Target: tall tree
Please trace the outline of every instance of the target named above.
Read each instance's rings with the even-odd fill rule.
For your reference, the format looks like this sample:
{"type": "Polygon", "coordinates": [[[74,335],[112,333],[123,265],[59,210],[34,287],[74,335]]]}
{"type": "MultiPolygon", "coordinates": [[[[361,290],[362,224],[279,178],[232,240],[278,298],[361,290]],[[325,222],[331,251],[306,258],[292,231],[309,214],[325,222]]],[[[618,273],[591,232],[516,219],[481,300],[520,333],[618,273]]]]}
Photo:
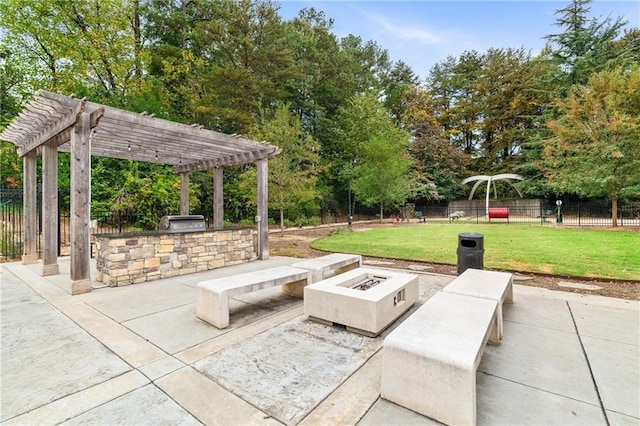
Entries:
{"type": "Polygon", "coordinates": [[[285,210],[312,201],[317,197],[315,186],[317,170],[319,145],[314,141],[312,137],[304,132],[301,120],[290,112],[290,104],[279,103],[276,107],[274,112],[264,111],[260,122],[250,134],[252,138],[259,140],[266,140],[282,149],[281,153],[269,162],[269,204],[279,210],[281,232],[284,232],[285,210]]]}
{"type": "Polygon", "coordinates": [[[207,95],[197,107],[202,112],[201,118],[208,127],[229,133],[243,133],[250,129],[259,117],[261,108],[273,107],[278,100],[287,101],[286,83],[295,73],[291,47],[288,42],[284,26],[278,14],[278,7],[270,0],[223,0],[219,2],[215,19],[198,21],[195,28],[196,34],[195,41],[201,56],[209,62],[210,71],[206,76],[202,90],[207,95]]]}
{"type": "Polygon", "coordinates": [[[404,102],[405,94],[409,91],[418,86],[419,80],[417,76],[411,68],[411,67],[402,61],[397,61],[393,66],[384,82],[384,103],[385,107],[392,115],[399,124],[402,120],[406,109],[406,105],[404,102]]]}
{"type": "Polygon", "coordinates": [[[136,36],[133,25],[136,9],[131,2],[103,2],[95,0],[79,2],[68,0],[45,3],[35,0],[7,0],[0,3],[0,15],[5,17],[0,25],[6,33],[7,43],[12,50],[22,50],[28,53],[38,67],[37,74],[25,77],[37,80],[39,87],[84,95],[90,93],[94,99],[109,100],[114,104],[120,102],[132,88],[141,62],[142,51],[136,48],[136,36]]]}
{"type": "Polygon", "coordinates": [[[569,95],[567,100],[558,102],[559,118],[548,123],[554,137],[544,141],[546,171],[552,185],[562,192],[576,193],[585,196],[610,198],[612,205],[612,224],[617,227],[617,214],[618,200],[625,195],[640,197],[640,100],[640,66],[636,65],[629,69],[620,68],[593,74],[586,85],[577,86],[569,95]]]}
{"type": "Polygon", "coordinates": [[[539,90],[539,81],[548,71],[548,64],[543,61],[534,60],[524,48],[516,49],[508,48],[506,49],[490,49],[482,55],[482,71],[478,83],[479,101],[481,105],[480,124],[480,157],[477,162],[478,170],[494,174],[505,172],[513,172],[524,160],[522,153],[523,146],[536,128],[541,119],[545,107],[551,102],[547,92],[539,90]]]}
{"type": "Polygon", "coordinates": [[[355,194],[364,205],[378,205],[380,209],[380,220],[382,220],[384,207],[403,204],[418,184],[412,171],[412,161],[407,152],[409,135],[393,123],[389,113],[377,99],[377,94],[372,91],[353,97],[342,111],[340,118],[344,150],[342,154],[343,164],[341,172],[346,179],[352,179],[352,186],[355,194]]]}
{"type": "Polygon", "coordinates": [[[589,16],[591,0],[572,0],[570,4],[564,8],[554,11],[557,17],[555,25],[560,28],[562,32],[545,36],[548,40],[554,44],[553,57],[561,66],[564,72],[564,88],[574,84],[585,84],[590,74],[602,70],[608,60],[615,58],[616,52],[610,48],[611,43],[618,37],[626,23],[621,17],[613,20],[609,17],[603,19],[589,16]]]}
{"type": "Polygon", "coordinates": [[[405,93],[404,102],[406,108],[402,123],[404,128],[412,134],[412,141],[409,146],[409,152],[415,160],[414,165],[418,181],[422,187],[432,189],[417,195],[421,198],[431,200],[453,200],[463,195],[463,189],[460,183],[464,178],[468,177],[468,168],[471,161],[470,157],[458,148],[451,145],[437,119],[432,114],[434,101],[426,90],[421,88],[412,88],[405,93]]]}

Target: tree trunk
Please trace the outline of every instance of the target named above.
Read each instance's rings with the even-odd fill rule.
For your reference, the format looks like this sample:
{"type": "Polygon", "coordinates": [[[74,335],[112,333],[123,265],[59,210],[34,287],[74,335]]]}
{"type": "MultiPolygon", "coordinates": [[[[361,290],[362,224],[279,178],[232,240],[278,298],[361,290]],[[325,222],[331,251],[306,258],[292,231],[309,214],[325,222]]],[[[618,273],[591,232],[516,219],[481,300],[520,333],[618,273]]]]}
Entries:
{"type": "Polygon", "coordinates": [[[618,224],[617,218],[618,214],[618,198],[619,197],[615,196],[612,199],[612,226],[617,228],[618,224]]]}
{"type": "Polygon", "coordinates": [[[133,23],[134,39],[134,43],[135,51],[134,49],[135,59],[135,76],[139,79],[136,79],[136,83],[139,87],[140,82],[139,81],[142,77],[142,63],[141,59],[142,41],[141,29],[140,14],[140,0],[134,0],[133,4],[134,6],[134,16],[133,23]]]}
{"type": "Polygon", "coordinates": [[[380,203],[380,215],[379,213],[380,219],[380,223],[384,222],[383,221],[383,203],[380,203]]]}
{"type": "Polygon", "coordinates": [[[284,222],[284,212],[283,208],[280,208],[280,221],[281,235],[285,236],[284,235],[284,229],[285,231],[284,222]]]}

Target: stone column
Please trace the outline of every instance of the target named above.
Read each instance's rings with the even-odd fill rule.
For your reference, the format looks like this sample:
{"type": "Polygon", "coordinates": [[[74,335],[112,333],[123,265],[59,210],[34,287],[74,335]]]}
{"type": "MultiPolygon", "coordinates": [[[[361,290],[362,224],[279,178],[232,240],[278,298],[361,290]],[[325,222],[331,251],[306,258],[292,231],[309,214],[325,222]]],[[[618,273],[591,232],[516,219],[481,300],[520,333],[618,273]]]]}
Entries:
{"type": "Polygon", "coordinates": [[[70,227],[71,237],[71,282],[70,295],[91,292],[90,262],[90,194],[91,172],[90,127],[90,113],[81,113],[71,133],[71,212],[70,217],[71,223],[70,227]]]}
{"type": "Polygon", "coordinates": [[[59,266],[57,263],[58,239],[58,184],[57,149],[57,145],[55,141],[49,141],[42,145],[43,150],[42,173],[43,186],[42,195],[42,210],[43,214],[42,225],[42,233],[43,237],[42,250],[43,265],[42,276],[55,275],[59,273],[59,266]]]}
{"type": "Polygon", "coordinates": [[[215,167],[214,170],[214,200],[213,204],[214,224],[214,229],[218,230],[222,230],[224,227],[223,187],[223,167],[215,167]]]}
{"type": "Polygon", "coordinates": [[[258,161],[257,162],[257,214],[260,220],[258,224],[258,258],[264,260],[269,259],[268,238],[268,159],[263,159],[258,161]]]}
{"type": "Polygon", "coordinates": [[[38,263],[37,246],[37,177],[36,173],[37,167],[37,151],[34,149],[23,156],[23,231],[24,229],[22,263],[27,264],[38,263]]]}

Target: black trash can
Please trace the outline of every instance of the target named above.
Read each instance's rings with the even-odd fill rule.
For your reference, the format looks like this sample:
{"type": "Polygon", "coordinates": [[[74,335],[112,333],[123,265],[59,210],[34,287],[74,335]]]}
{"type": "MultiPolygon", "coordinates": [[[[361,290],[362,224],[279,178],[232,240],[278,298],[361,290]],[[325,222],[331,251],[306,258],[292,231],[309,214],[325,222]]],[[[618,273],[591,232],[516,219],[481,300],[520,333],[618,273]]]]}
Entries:
{"type": "Polygon", "coordinates": [[[484,237],[482,234],[474,233],[460,233],[457,252],[458,257],[457,268],[457,274],[460,275],[468,268],[479,269],[483,269],[484,237]]]}

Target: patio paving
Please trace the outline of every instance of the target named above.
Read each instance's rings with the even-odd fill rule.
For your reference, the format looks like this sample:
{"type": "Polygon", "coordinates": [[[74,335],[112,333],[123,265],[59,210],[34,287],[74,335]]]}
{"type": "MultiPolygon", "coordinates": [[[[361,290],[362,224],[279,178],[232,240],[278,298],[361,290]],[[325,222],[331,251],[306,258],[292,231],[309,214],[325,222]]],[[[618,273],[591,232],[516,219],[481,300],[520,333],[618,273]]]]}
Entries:
{"type": "MultiPolygon", "coordinates": [[[[438,424],[427,418],[380,398],[381,348],[385,335],[454,277],[411,271],[420,275],[420,299],[414,307],[377,338],[366,337],[306,319],[301,300],[281,294],[276,287],[232,299],[230,328],[220,330],[195,317],[195,285],[202,280],[292,263],[300,259],[275,257],[269,260],[118,288],[96,288],[89,294],[70,296],[59,287],[68,277],[68,259],[60,258],[61,276],[41,277],[41,265],[2,264],[0,293],[2,338],[1,355],[0,422],[4,424],[217,424],[353,425],[438,424]]],[[[487,346],[477,373],[478,425],[545,424],[640,425],[640,302],[591,296],[514,285],[514,305],[504,305],[505,337],[499,346],[487,346]]]]}

